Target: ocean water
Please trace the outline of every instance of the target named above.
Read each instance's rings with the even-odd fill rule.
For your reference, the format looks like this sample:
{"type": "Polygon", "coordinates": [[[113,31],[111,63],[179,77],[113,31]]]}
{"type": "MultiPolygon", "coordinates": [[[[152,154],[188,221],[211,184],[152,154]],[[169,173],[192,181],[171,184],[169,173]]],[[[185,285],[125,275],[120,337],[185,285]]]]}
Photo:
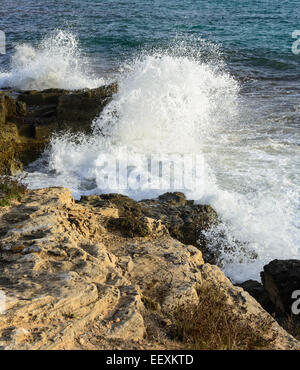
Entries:
{"type": "MultiPolygon", "coordinates": [[[[201,203],[209,203],[216,209],[223,223],[206,234],[212,249],[221,247],[218,242],[222,234],[223,242],[220,264],[227,275],[234,281],[243,281],[251,278],[258,279],[264,265],[273,259],[300,258],[300,86],[300,56],[292,53],[293,31],[300,28],[300,1],[205,1],[151,0],[129,1],[108,0],[104,1],[72,0],[59,2],[20,0],[17,7],[13,1],[3,0],[0,9],[1,20],[0,27],[6,33],[7,55],[0,55],[0,88],[9,86],[18,89],[42,89],[53,87],[72,89],[96,87],[117,80],[120,88],[101,116],[94,119],[92,135],[75,137],[68,134],[54,137],[48,149],[40,159],[29,166],[27,180],[31,188],[53,185],[61,185],[71,188],[75,197],[86,194],[116,191],[114,186],[104,188],[102,166],[103,158],[108,155],[118,159],[119,166],[130,164],[141,176],[145,171],[145,158],[160,153],[166,162],[169,154],[177,156],[189,155],[196,156],[200,164],[199,172],[187,169],[195,180],[195,186],[185,191],[187,197],[201,203]]],[[[139,187],[133,182],[131,187],[117,190],[138,199],[155,196],[164,191],[147,187],[139,176],[139,187]]],[[[116,170],[113,165],[106,170],[112,173],[116,170]]]]}

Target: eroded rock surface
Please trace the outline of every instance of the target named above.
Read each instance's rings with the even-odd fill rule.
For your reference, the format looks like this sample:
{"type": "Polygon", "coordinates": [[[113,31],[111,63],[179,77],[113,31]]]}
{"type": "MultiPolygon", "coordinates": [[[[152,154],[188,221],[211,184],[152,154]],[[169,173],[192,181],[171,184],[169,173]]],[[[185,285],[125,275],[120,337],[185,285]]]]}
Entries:
{"type": "Polygon", "coordinates": [[[187,200],[184,194],[179,192],[174,193],[166,193],[160,196],[156,199],[144,200],[137,202],[124,195],[116,194],[106,194],[99,196],[95,195],[91,196],[85,196],[81,198],[81,203],[95,208],[100,207],[112,207],[118,209],[120,217],[117,221],[118,225],[122,227],[124,233],[130,236],[130,232],[138,233],[142,236],[147,234],[147,218],[158,220],[166,227],[172,237],[185,244],[190,244],[200,248],[206,260],[211,263],[216,261],[208,247],[204,232],[219,223],[218,217],[212,206],[195,204],[193,200],[187,200]]]}
{"type": "Polygon", "coordinates": [[[0,347],[7,349],[145,349],[156,348],[163,349],[182,348],[182,345],[169,336],[170,314],[179,307],[186,307],[197,302],[199,289],[203,285],[225,295],[227,304],[236,319],[258,328],[264,319],[270,320],[271,325],[264,334],[267,338],[274,337],[271,348],[280,349],[299,348],[299,343],[282,329],[243,288],[233,286],[218,267],[204,262],[201,251],[192,245],[186,245],[171,237],[167,227],[163,222],[148,217],[144,225],[148,228],[145,236],[125,236],[122,230],[111,226],[111,221],[123,217],[122,208],[109,200],[95,206],[74,202],[70,190],[62,188],[49,188],[28,192],[22,202],[0,209],[0,289],[6,296],[6,311],[0,315],[0,347]]]}

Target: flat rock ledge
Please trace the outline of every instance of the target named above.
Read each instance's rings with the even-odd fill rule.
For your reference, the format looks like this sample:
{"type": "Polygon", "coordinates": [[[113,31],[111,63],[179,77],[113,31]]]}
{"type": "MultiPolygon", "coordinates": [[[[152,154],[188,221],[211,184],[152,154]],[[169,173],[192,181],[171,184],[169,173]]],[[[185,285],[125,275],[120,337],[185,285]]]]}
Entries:
{"type": "Polygon", "coordinates": [[[84,202],[75,202],[69,190],[64,188],[48,188],[28,192],[20,203],[16,202],[12,206],[0,208],[0,290],[5,298],[5,309],[0,316],[0,348],[5,349],[180,349],[183,345],[167,334],[171,325],[170,314],[179,307],[186,307],[197,302],[199,288],[205,286],[217,293],[222,293],[233,318],[259,330],[262,322],[267,319],[271,324],[264,332],[265,338],[274,338],[269,349],[299,349],[299,342],[290,335],[261,307],[259,303],[240,287],[234,286],[218,267],[204,262],[201,251],[194,246],[184,244],[171,236],[166,226],[159,220],[149,217],[144,218],[143,227],[147,229],[143,236],[128,236],[119,230],[120,209],[112,204],[100,204],[92,206],[84,202]]]}

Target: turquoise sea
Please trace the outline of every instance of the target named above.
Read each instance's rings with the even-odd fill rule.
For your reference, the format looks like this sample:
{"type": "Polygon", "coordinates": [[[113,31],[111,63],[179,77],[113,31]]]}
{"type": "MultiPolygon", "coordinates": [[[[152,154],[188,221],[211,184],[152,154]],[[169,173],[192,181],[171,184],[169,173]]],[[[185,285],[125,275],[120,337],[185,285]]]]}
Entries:
{"type": "Polygon", "coordinates": [[[17,42],[36,42],[55,29],[62,29],[70,31],[77,35],[84,51],[102,62],[102,67],[117,67],[121,61],[141,49],[167,45],[171,39],[176,37],[187,38],[195,35],[222,44],[223,51],[233,70],[250,75],[281,77],[295,77],[299,71],[299,59],[290,52],[293,41],[291,33],[299,28],[300,4],[297,0],[282,1],[276,0],[213,0],[209,1],[199,0],[151,0],[128,1],[106,0],[63,0],[58,2],[54,0],[39,1],[31,0],[22,0],[18,1],[2,0],[0,11],[0,26],[7,34],[9,52],[17,42]]]}

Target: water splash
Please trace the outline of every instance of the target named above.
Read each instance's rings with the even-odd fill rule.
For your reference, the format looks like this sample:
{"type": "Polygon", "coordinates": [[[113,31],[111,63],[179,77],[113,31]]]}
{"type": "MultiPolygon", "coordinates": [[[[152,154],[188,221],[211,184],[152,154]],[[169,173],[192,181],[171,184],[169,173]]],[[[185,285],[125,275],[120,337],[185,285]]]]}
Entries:
{"type": "Polygon", "coordinates": [[[12,56],[9,70],[4,72],[0,73],[0,87],[8,87],[23,90],[28,90],[33,89],[38,90],[42,90],[50,88],[59,88],[71,90],[86,88],[95,88],[104,84],[104,80],[95,76],[92,72],[88,58],[80,50],[77,38],[71,33],[60,30],[52,33],[49,37],[44,38],[36,47],[28,44],[18,44],[15,48],[15,52],[12,56]]]}
{"type": "MultiPolygon", "coordinates": [[[[241,102],[238,82],[224,70],[224,63],[218,52],[203,50],[203,45],[198,49],[185,48],[181,43],[166,51],[155,51],[150,54],[144,53],[122,67],[119,76],[119,91],[101,115],[93,121],[94,134],[90,137],[66,135],[54,138],[49,149],[48,173],[35,172],[28,177],[32,188],[47,184],[70,186],[76,197],[87,193],[103,192],[101,165],[103,156],[109,153],[121,163],[125,157],[135,163],[141,173],[144,156],[155,153],[182,155],[186,153],[196,154],[202,158],[202,170],[197,179],[197,189],[185,192],[188,197],[202,203],[209,203],[215,208],[223,222],[219,230],[210,230],[207,234],[212,249],[218,247],[220,251],[220,261],[225,272],[236,282],[252,278],[259,279],[259,274],[264,264],[275,258],[299,258],[299,182],[295,176],[299,155],[299,148],[295,145],[282,148],[271,140],[274,129],[263,122],[257,122],[246,108],[247,101],[241,102]],[[221,233],[226,241],[221,248],[218,239],[221,233]]],[[[119,191],[138,199],[157,196],[157,190],[134,187],[119,191]]],[[[107,172],[116,170],[112,165],[107,172]]],[[[116,188],[104,190],[115,192],[116,188]]],[[[284,135],[278,139],[284,142],[284,135]]]]}

